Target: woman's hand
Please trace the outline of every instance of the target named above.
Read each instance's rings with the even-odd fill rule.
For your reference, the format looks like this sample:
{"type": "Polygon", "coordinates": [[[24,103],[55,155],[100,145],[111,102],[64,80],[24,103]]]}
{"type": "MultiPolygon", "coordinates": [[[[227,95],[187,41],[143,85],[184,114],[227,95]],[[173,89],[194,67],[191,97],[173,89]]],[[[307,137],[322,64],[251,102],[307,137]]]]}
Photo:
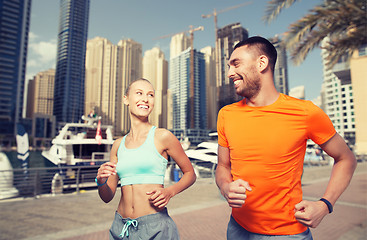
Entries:
{"type": "Polygon", "coordinates": [[[108,177],[109,177],[112,175],[116,175],[117,173],[116,168],[116,164],[115,164],[111,162],[107,162],[103,164],[102,164],[98,170],[97,175],[97,177],[96,177],[99,183],[102,184],[107,181],[108,177]]]}
{"type": "Polygon", "coordinates": [[[161,209],[165,207],[173,196],[173,195],[168,189],[164,188],[159,188],[146,193],[148,195],[150,195],[149,200],[154,207],[161,209]]]}

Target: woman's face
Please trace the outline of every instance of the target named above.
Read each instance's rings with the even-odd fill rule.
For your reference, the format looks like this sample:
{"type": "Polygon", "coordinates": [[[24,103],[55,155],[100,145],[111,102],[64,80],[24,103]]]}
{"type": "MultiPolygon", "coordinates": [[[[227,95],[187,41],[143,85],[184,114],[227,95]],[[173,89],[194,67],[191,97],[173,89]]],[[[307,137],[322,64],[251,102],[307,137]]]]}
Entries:
{"type": "Polygon", "coordinates": [[[152,111],[154,107],[154,103],[155,93],[153,86],[147,81],[142,80],[138,80],[131,85],[127,96],[124,96],[124,104],[128,106],[129,106],[130,113],[139,117],[148,117],[149,115],[152,111]]]}

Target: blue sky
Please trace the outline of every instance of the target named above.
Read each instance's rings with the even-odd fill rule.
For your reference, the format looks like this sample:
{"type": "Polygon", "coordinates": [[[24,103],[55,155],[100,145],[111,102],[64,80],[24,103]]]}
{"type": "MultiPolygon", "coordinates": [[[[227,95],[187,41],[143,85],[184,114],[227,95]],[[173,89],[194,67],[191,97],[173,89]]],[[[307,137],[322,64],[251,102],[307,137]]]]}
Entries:
{"type": "MultiPolygon", "coordinates": [[[[117,44],[120,39],[130,38],[142,44],[143,52],[157,46],[165,52],[165,57],[169,60],[169,48],[170,38],[156,39],[162,36],[188,30],[190,25],[196,27],[203,26],[205,31],[195,31],[194,36],[194,48],[199,50],[207,46],[215,46],[214,18],[202,18],[201,14],[211,14],[215,8],[218,11],[247,2],[247,5],[218,14],[218,27],[223,27],[229,24],[238,22],[249,31],[250,36],[259,35],[269,38],[287,31],[289,24],[304,16],[314,6],[320,4],[323,0],[305,0],[297,2],[291,8],[285,9],[271,24],[265,24],[262,20],[267,0],[255,0],[249,1],[241,0],[146,0],[90,0],[90,7],[88,40],[98,36],[109,39],[113,44],[117,44]]],[[[55,67],[57,36],[59,12],[59,0],[33,0],[32,5],[30,33],[27,64],[27,79],[32,78],[36,73],[55,67]]],[[[288,61],[289,88],[304,84],[306,91],[306,99],[311,100],[319,96],[322,82],[322,62],[319,49],[315,49],[300,66],[295,66],[292,62],[288,61]]]]}

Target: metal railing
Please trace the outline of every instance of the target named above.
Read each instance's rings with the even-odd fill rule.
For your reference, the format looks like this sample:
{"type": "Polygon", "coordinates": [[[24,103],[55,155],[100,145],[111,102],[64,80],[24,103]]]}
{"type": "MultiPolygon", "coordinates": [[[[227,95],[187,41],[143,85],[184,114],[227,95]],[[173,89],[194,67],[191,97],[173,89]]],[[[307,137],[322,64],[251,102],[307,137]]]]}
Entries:
{"type": "MultiPolygon", "coordinates": [[[[54,194],[52,195],[68,192],[75,192],[79,193],[81,189],[90,189],[97,188],[94,180],[99,166],[70,166],[66,167],[31,168],[25,170],[21,169],[4,170],[0,170],[0,192],[5,191],[11,187],[13,187],[18,190],[18,197],[36,197],[45,194],[54,194]]],[[[202,162],[192,162],[196,174],[198,178],[209,178],[214,177],[215,165],[208,165],[202,162]]],[[[169,181],[178,181],[182,175],[181,171],[177,168],[175,163],[169,162],[167,167],[166,178],[169,181]]]]}

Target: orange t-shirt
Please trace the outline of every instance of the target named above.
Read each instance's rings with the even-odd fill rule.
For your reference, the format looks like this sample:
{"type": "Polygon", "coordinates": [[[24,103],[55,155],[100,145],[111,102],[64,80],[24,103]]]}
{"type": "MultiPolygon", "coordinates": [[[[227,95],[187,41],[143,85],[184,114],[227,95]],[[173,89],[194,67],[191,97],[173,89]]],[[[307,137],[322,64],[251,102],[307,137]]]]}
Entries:
{"type": "Polygon", "coordinates": [[[261,234],[272,235],[283,235],[298,234],[306,231],[306,227],[297,221],[294,216],[294,206],[302,200],[301,178],[303,170],[303,161],[305,153],[307,139],[311,139],[318,144],[323,144],[335,134],[335,130],[328,116],[318,107],[309,101],[301,100],[281,94],[276,102],[268,106],[260,107],[247,106],[245,100],[224,107],[219,111],[217,124],[218,136],[218,144],[223,147],[229,148],[232,180],[242,179],[248,182],[253,190],[247,192],[247,198],[244,205],[240,208],[232,208],[232,215],[237,222],[248,231],[261,234]]]}

